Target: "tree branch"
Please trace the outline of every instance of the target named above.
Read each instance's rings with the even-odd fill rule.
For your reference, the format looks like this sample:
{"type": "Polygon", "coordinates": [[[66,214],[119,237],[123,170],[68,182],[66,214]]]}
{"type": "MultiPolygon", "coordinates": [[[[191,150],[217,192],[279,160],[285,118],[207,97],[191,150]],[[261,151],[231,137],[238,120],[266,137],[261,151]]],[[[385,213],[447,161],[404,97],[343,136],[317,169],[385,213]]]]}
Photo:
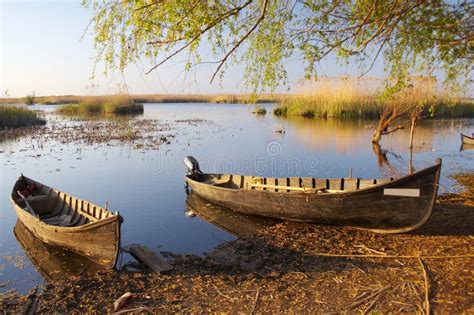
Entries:
{"type": "Polygon", "coordinates": [[[266,10],[267,6],[267,0],[264,0],[263,6],[262,13],[259,18],[251,29],[238,41],[236,45],[234,45],[232,49],[228,52],[220,62],[210,81],[210,83],[212,83],[215,77],[220,70],[223,65],[231,54],[241,45],[243,41],[247,39],[263,20],[265,17],[266,10]]]}
{"type": "Polygon", "coordinates": [[[239,7],[234,8],[228,11],[209,24],[202,30],[197,34],[187,43],[170,55],[146,72],[148,74],[173,57],[191,45],[205,33],[214,27],[219,23],[225,19],[238,13],[250,4],[254,0],[248,0],[245,4],[239,7]]]}

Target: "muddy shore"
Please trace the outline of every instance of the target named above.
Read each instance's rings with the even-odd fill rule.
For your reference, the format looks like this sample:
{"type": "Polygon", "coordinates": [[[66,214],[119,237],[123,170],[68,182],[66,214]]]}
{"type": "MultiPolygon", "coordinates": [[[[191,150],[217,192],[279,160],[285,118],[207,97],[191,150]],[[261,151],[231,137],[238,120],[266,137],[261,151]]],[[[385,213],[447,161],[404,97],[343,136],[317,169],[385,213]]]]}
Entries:
{"type": "Polygon", "coordinates": [[[169,274],[161,275],[145,270],[140,271],[104,272],[91,276],[60,280],[36,289],[28,295],[21,295],[12,290],[0,296],[4,309],[8,312],[22,311],[29,307],[43,313],[58,312],[112,312],[112,303],[126,291],[135,295],[123,309],[138,312],[279,312],[338,312],[350,310],[392,312],[425,312],[429,309],[438,313],[474,312],[474,184],[474,174],[465,174],[454,177],[466,188],[462,193],[439,196],[432,217],[426,225],[410,234],[382,235],[355,229],[286,222],[279,222],[259,230],[257,236],[243,237],[223,244],[205,257],[187,256],[168,254],[167,259],[176,267],[169,274]]]}

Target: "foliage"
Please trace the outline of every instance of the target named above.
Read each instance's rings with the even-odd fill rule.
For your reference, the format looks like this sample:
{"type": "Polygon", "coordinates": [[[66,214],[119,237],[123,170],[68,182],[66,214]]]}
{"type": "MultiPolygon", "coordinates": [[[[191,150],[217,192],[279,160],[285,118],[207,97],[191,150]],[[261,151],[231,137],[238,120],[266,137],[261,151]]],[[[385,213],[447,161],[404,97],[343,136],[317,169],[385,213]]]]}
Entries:
{"type": "Polygon", "coordinates": [[[25,105],[33,105],[35,102],[35,92],[33,92],[29,94],[24,97],[23,96],[23,101],[25,105]]]}
{"type": "Polygon", "coordinates": [[[397,0],[379,1],[347,1],[335,0],[285,1],[253,0],[188,1],[176,0],[164,1],[142,0],[84,0],[83,5],[94,8],[94,16],[92,22],[98,61],[105,60],[106,70],[113,68],[124,70],[127,65],[148,56],[153,64],[148,73],[182,53],[187,53],[186,69],[204,63],[215,63],[215,72],[211,79],[222,76],[228,64],[242,64],[246,65],[245,82],[256,92],[288,83],[286,64],[291,57],[304,61],[306,78],[316,77],[317,63],[329,54],[335,54],[341,62],[357,61],[364,73],[370,70],[376,59],[383,57],[388,78],[385,95],[390,96],[407,86],[408,79],[415,74],[426,74],[441,69],[446,82],[453,85],[461,78],[468,79],[472,69],[474,31],[472,25],[474,7],[470,1],[401,1],[397,0]],[[201,54],[203,46],[212,52],[212,60],[203,60],[201,54]]]}
{"type": "Polygon", "coordinates": [[[76,105],[72,104],[61,106],[56,111],[61,114],[66,115],[97,115],[116,114],[120,115],[131,114],[138,114],[143,113],[143,104],[135,104],[132,98],[126,96],[116,95],[118,96],[104,98],[98,97],[95,98],[91,97],[76,105]]]}
{"type": "Polygon", "coordinates": [[[21,106],[0,105],[0,128],[14,128],[26,126],[41,125],[46,123],[43,119],[39,118],[37,112],[28,109],[21,106]]]}

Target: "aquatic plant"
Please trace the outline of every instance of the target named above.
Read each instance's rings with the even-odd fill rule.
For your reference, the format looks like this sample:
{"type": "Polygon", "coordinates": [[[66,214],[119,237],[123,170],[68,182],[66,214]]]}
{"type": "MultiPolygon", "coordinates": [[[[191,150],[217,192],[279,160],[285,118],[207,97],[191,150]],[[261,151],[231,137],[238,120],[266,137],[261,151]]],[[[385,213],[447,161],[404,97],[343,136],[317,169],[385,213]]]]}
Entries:
{"type": "Polygon", "coordinates": [[[259,115],[265,115],[267,112],[265,108],[263,107],[255,107],[255,108],[253,112],[254,114],[259,115]]]}
{"type": "Polygon", "coordinates": [[[5,105],[0,105],[0,128],[14,128],[28,126],[41,125],[45,125],[45,120],[38,117],[38,112],[34,111],[28,109],[23,106],[5,105]]]}
{"type": "Polygon", "coordinates": [[[143,113],[143,104],[136,104],[132,98],[128,96],[116,95],[118,96],[102,97],[90,97],[76,105],[74,104],[70,104],[59,107],[56,111],[57,113],[65,115],[74,115],[78,116],[83,115],[90,115],[94,116],[98,115],[115,114],[119,115],[134,114],[139,114],[143,113]]]}

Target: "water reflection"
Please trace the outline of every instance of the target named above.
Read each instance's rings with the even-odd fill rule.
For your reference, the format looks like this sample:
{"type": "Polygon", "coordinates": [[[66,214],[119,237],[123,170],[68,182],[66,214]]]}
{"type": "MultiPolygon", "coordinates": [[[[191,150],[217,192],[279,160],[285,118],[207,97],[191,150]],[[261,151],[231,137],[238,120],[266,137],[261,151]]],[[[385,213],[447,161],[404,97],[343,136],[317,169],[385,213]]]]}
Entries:
{"type": "Polygon", "coordinates": [[[459,150],[460,152],[465,151],[474,150],[474,144],[463,144],[465,143],[461,144],[461,146],[459,150]]]}
{"type": "MultiPolygon", "coordinates": [[[[370,140],[376,122],[363,120],[308,119],[297,117],[290,117],[288,120],[289,125],[293,127],[293,134],[291,135],[294,141],[303,143],[305,146],[319,150],[326,150],[335,148],[338,153],[354,153],[360,151],[361,147],[366,147],[370,140]]],[[[433,132],[433,121],[421,121],[416,127],[414,141],[414,153],[430,152],[434,147],[436,132],[433,132]]],[[[395,146],[399,148],[408,148],[410,144],[409,127],[382,137],[382,142],[389,146],[395,146]]],[[[457,132],[456,127],[452,126],[449,128],[445,128],[447,133],[457,132]]]]}
{"type": "Polygon", "coordinates": [[[20,221],[17,221],[14,230],[14,234],[18,242],[31,262],[47,281],[57,280],[61,278],[92,274],[104,268],[98,264],[93,262],[85,257],[67,250],[44,243],[33,235],[20,221]]]}
{"type": "Polygon", "coordinates": [[[210,203],[193,192],[192,191],[188,193],[186,202],[187,206],[187,215],[193,213],[197,215],[202,219],[235,236],[243,236],[254,235],[263,229],[278,223],[281,221],[251,215],[247,215],[210,203]]]}

